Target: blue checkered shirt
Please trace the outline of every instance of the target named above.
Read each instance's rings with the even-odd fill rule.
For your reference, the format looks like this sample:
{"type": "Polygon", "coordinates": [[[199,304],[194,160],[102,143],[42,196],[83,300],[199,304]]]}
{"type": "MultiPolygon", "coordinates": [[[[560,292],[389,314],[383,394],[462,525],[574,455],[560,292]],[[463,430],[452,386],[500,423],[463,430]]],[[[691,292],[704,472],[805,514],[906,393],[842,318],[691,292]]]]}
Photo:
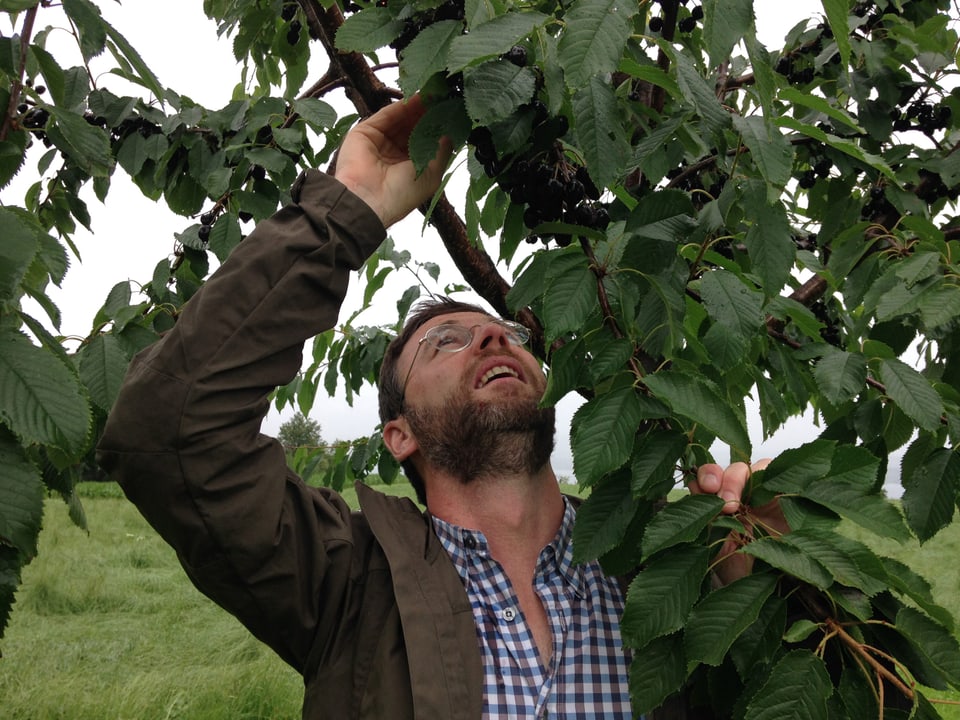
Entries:
{"type": "Polygon", "coordinates": [[[483,663],[485,719],[518,718],[543,719],[632,718],[628,687],[629,660],[622,646],[619,623],[624,601],[617,580],[605,577],[597,562],[580,565],[573,564],[572,532],[575,510],[567,500],[561,527],[553,542],[541,551],[533,583],[549,619],[555,648],[549,667],[542,666],[532,634],[519,607],[517,597],[500,564],[490,556],[486,538],[478,531],[464,529],[433,517],[435,530],[462,578],[472,606],[483,663]]]}

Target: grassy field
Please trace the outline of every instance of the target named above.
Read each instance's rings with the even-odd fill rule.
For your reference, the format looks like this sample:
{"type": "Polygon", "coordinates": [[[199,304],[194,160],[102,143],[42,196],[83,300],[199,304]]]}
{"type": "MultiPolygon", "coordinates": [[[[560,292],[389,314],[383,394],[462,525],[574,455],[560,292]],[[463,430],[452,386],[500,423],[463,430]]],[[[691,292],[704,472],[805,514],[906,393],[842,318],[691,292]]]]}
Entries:
{"type": "MultiPolygon", "coordinates": [[[[84,503],[89,519],[90,535],[71,525],[62,502],[49,501],[39,556],[27,569],[6,637],[0,643],[0,720],[130,720],[300,718],[301,682],[299,676],[251,637],[233,619],[199,594],[187,581],[172,553],[111,484],[86,487],[84,503]]],[[[960,618],[960,522],[923,547],[883,546],[883,551],[906,562],[931,581],[940,600],[960,618]]],[[[943,718],[960,720],[960,708],[938,705],[943,718]]],[[[960,693],[938,693],[940,697],[960,700],[960,693]]]]}

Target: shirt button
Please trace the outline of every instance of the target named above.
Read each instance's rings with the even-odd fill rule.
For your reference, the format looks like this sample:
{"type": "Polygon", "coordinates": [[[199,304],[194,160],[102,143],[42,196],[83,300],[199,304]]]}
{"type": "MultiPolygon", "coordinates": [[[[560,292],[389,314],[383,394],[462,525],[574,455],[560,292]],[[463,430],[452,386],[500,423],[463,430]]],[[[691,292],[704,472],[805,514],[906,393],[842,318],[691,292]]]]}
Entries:
{"type": "Polygon", "coordinates": [[[473,535],[467,534],[464,538],[464,545],[467,549],[472,550],[476,549],[477,545],[477,542],[473,535]]]}
{"type": "Polygon", "coordinates": [[[507,607],[501,611],[501,617],[504,621],[511,622],[515,619],[516,615],[516,609],[507,607]]]}

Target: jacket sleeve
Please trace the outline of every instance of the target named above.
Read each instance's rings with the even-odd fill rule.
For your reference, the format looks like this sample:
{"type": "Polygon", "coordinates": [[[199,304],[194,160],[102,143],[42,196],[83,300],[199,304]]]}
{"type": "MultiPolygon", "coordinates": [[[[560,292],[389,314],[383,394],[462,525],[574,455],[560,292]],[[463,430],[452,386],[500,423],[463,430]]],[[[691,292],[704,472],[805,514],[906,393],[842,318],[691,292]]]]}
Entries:
{"type": "Polygon", "coordinates": [[[348,588],[352,549],[350,510],[336,494],[309,489],[287,469],[281,445],[259,433],[271,390],[290,381],[300,367],[304,340],[335,325],[351,271],[358,269],[386,236],[382,224],[370,208],[330,176],[314,170],[300,176],[292,191],[293,203],[259,225],[185,307],[172,331],[134,358],[98,446],[98,461],[119,483],[149,522],[174,549],[195,585],[238,618],[300,671],[319,628],[330,626],[348,588]]]}

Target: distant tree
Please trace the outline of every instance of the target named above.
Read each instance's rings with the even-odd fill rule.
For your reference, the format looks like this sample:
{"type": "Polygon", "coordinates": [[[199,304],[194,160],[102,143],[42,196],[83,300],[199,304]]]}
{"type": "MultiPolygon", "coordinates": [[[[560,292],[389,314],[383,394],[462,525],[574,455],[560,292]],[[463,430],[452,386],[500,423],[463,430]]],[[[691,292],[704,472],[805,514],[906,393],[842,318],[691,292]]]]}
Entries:
{"type": "Polygon", "coordinates": [[[320,424],[299,411],[295,415],[281,425],[278,434],[278,438],[287,451],[294,451],[300,447],[315,448],[323,444],[320,424]]]}

